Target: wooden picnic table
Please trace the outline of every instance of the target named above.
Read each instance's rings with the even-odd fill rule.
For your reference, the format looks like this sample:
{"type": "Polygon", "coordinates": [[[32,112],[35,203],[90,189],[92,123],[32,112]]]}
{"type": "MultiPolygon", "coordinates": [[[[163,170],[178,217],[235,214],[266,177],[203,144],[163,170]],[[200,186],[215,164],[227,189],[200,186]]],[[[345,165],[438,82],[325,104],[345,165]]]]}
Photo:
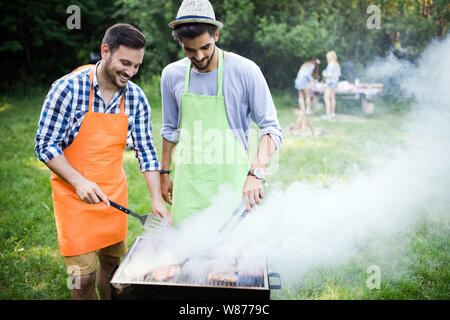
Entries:
{"type": "MultiPolygon", "coordinates": [[[[363,113],[369,114],[374,112],[374,103],[367,101],[372,99],[376,96],[380,94],[383,88],[383,84],[376,83],[372,84],[363,83],[356,86],[353,84],[347,84],[339,85],[336,89],[336,95],[340,95],[344,99],[350,99],[359,100],[360,106],[363,113]]],[[[312,107],[314,111],[321,108],[319,101],[320,98],[323,97],[326,87],[326,83],[318,83],[310,85],[310,89],[312,102],[312,107]]]]}

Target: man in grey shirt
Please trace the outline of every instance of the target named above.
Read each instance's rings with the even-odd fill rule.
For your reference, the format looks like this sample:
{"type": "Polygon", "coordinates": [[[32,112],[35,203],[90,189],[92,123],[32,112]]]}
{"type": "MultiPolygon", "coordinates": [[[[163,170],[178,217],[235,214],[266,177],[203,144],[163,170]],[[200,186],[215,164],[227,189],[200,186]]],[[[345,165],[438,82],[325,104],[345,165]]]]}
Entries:
{"type": "MultiPolygon", "coordinates": [[[[232,52],[226,52],[223,73],[223,94],[225,98],[226,113],[229,124],[239,142],[248,150],[248,135],[252,119],[260,129],[259,139],[269,133],[278,150],[282,142],[282,131],[278,122],[277,114],[269,88],[259,67],[252,61],[232,52]]],[[[163,138],[174,143],[178,142],[180,132],[179,128],[181,117],[181,100],[184,88],[186,70],[190,60],[186,57],[165,67],[162,73],[161,82],[163,113],[163,126],[161,132],[163,138]]],[[[189,89],[190,93],[212,96],[216,95],[217,89],[217,69],[210,72],[200,72],[192,68],[189,89]]]]}
{"type": "MultiPolygon", "coordinates": [[[[222,52],[216,45],[222,24],[215,20],[214,12],[208,0],[197,1],[184,0],[178,12],[177,19],[168,25],[174,29],[173,35],[179,42],[187,57],[165,67],[162,73],[161,82],[163,117],[163,126],[161,132],[163,139],[161,182],[162,193],[165,200],[172,205],[173,187],[180,183],[175,172],[174,186],[169,174],[172,158],[172,151],[182,138],[183,132],[180,128],[186,127],[186,121],[197,121],[201,114],[210,110],[220,110],[220,103],[214,106],[216,96],[223,96],[226,127],[232,131],[236,142],[244,150],[248,150],[249,144],[248,139],[252,119],[260,129],[258,153],[253,163],[246,165],[244,175],[236,166],[236,175],[241,175],[240,187],[248,209],[259,203],[263,195],[262,181],[264,172],[274,152],[280,148],[282,141],[282,132],[277,117],[277,113],[267,84],[259,67],[250,60],[231,52],[225,52],[219,57],[222,52]],[[197,104],[210,98],[206,108],[195,111],[187,104],[197,104]],[[183,127],[183,117],[185,122],[183,127]]],[[[227,175],[235,175],[226,170],[221,164],[194,169],[188,174],[200,177],[213,171],[222,171],[227,175]]],[[[183,193],[201,182],[196,180],[189,184],[184,183],[183,193]]],[[[213,112],[207,116],[215,120],[221,114],[213,112]]],[[[190,169],[179,169],[175,165],[175,171],[192,170],[190,169]]],[[[210,121],[206,117],[205,126],[210,121]]],[[[219,184],[226,181],[216,181],[219,184]]]]}

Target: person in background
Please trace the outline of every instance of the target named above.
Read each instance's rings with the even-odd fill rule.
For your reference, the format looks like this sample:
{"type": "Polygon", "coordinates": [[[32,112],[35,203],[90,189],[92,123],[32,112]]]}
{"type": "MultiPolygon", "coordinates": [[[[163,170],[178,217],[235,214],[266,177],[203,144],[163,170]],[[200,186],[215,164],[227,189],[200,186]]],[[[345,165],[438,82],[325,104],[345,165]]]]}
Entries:
{"type": "Polygon", "coordinates": [[[336,102],[335,97],[336,89],[341,73],[341,69],[335,51],[330,51],[326,54],[327,62],[327,67],[322,73],[325,80],[327,86],[324,95],[324,100],[326,108],[326,114],[321,117],[325,119],[329,119],[335,117],[335,112],[336,102]]]}
{"type": "Polygon", "coordinates": [[[298,101],[301,113],[301,115],[305,115],[305,99],[306,101],[306,114],[311,114],[311,104],[310,91],[308,86],[313,80],[313,79],[318,77],[319,65],[321,61],[316,58],[312,58],[301,65],[295,80],[295,87],[298,91],[298,101]]]}
{"type": "Polygon", "coordinates": [[[71,289],[71,299],[97,299],[96,282],[102,299],[111,299],[109,279],[112,269],[120,263],[120,257],[126,255],[127,215],[110,206],[108,198],[127,207],[128,195],[126,178],[123,166],[123,151],[129,134],[133,137],[134,147],[141,169],[148,186],[152,200],[152,214],[168,219],[171,224],[171,218],[162,198],[160,186],[160,167],[152,135],[150,106],[144,92],[130,80],[138,71],[143,59],[146,41],[144,35],[133,26],[126,24],[116,24],[106,31],[101,46],[102,59],[95,66],[68,74],[54,82],[44,101],[37,131],[35,149],[39,158],[51,171],[51,181],[54,211],[60,253],[64,256],[68,272],[78,284],[71,289]],[[100,264],[98,269],[97,254],[100,264]]]}

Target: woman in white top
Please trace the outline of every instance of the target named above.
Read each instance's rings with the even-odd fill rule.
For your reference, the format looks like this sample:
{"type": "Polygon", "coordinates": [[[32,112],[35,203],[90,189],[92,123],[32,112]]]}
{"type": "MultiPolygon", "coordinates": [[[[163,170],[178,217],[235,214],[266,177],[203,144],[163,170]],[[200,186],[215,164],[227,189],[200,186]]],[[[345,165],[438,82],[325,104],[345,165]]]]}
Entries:
{"type": "Polygon", "coordinates": [[[325,79],[327,87],[324,94],[324,98],[326,109],[326,114],[322,117],[327,119],[335,117],[335,110],[336,102],[335,97],[336,89],[339,79],[341,72],[340,65],[339,65],[335,51],[329,51],[326,56],[328,65],[326,69],[322,73],[325,79]]]}
{"type": "Polygon", "coordinates": [[[327,67],[322,73],[325,79],[325,83],[328,85],[323,96],[323,100],[325,101],[325,106],[326,114],[322,117],[326,119],[334,118],[335,114],[334,112],[336,108],[336,89],[341,73],[341,68],[338,63],[337,58],[336,52],[330,50],[327,54],[327,67]]]}
{"type": "Polygon", "coordinates": [[[304,63],[300,68],[298,72],[297,76],[295,80],[295,87],[298,91],[298,98],[299,106],[301,111],[301,115],[305,113],[305,99],[306,101],[306,114],[311,114],[311,102],[309,89],[308,84],[312,82],[314,78],[318,78],[318,66],[320,63],[319,59],[313,58],[304,63]]]}

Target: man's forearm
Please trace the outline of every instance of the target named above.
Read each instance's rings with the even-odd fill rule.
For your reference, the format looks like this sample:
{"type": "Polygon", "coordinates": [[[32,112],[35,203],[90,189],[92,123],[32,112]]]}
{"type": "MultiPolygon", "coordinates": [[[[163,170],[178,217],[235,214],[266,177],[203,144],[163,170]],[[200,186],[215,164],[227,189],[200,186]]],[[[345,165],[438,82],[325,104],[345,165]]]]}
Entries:
{"type": "Polygon", "coordinates": [[[251,165],[250,169],[263,168],[265,169],[269,164],[272,157],[276,150],[276,145],[274,141],[272,139],[269,134],[265,134],[261,139],[256,158],[255,159],[251,165]]]}
{"type": "Polygon", "coordinates": [[[162,138],[162,151],[161,166],[163,170],[169,170],[171,165],[172,157],[172,152],[176,144],[167,140],[164,138],[162,138]]]}
{"type": "Polygon", "coordinates": [[[76,193],[81,200],[87,203],[93,204],[98,203],[102,201],[109,207],[109,202],[107,197],[96,183],[95,181],[91,181],[86,178],[80,173],[68,162],[67,158],[63,155],[59,155],[50,160],[46,165],[56,174],[62,179],[67,182],[74,187],[76,193]]]}
{"type": "Polygon", "coordinates": [[[55,157],[46,163],[47,167],[65,181],[75,187],[78,182],[84,178],[68,161],[64,155],[60,155],[55,157]]]}
{"type": "MultiPolygon", "coordinates": [[[[261,200],[264,196],[263,183],[262,185],[261,181],[254,176],[248,175],[244,183],[242,194],[246,202],[246,206],[247,210],[251,210],[256,204],[260,204],[261,200]]],[[[269,164],[273,154],[276,150],[276,146],[269,134],[265,134],[261,139],[256,158],[251,165],[251,170],[259,168],[265,169],[269,164]]]]}
{"type": "Polygon", "coordinates": [[[150,192],[150,194],[152,201],[163,201],[162,199],[160,183],[160,175],[159,171],[145,171],[143,173],[150,192]]]}

